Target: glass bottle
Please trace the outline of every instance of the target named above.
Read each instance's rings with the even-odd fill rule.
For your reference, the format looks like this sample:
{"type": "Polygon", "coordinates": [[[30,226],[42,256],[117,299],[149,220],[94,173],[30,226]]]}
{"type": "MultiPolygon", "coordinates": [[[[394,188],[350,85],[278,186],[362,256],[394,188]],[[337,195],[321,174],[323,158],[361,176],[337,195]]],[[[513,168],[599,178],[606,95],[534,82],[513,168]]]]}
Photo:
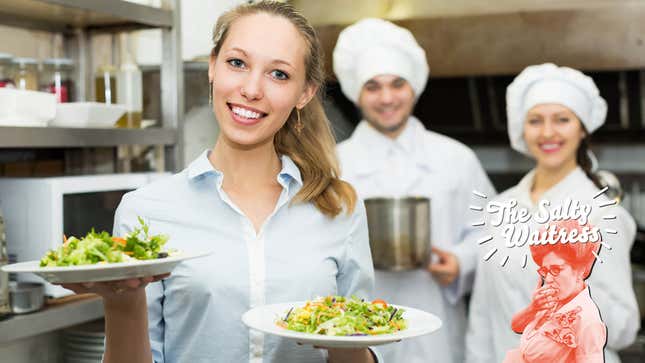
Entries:
{"type": "Polygon", "coordinates": [[[53,59],[48,59],[43,62],[43,73],[41,78],[40,76],[41,83],[40,87],[41,91],[55,94],[58,103],[74,102],[73,91],[74,93],[74,85],[72,79],[72,75],[74,64],[71,59],[61,58],[51,58],[53,59]]]}
{"type": "Polygon", "coordinates": [[[14,82],[12,78],[12,74],[14,73],[13,68],[14,70],[12,59],[12,55],[7,53],[0,53],[0,88],[15,88],[14,82]]]}
{"type": "Polygon", "coordinates": [[[117,104],[117,89],[116,68],[112,65],[107,63],[100,66],[97,70],[95,78],[95,96],[96,102],[111,104],[117,104]]]}
{"type": "Polygon", "coordinates": [[[13,63],[15,67],[14,83],[16,88],[24,90],[31,90],[38,91],[38,72],[37,67],[38,63],[35,59],[31,58],[14,58],[13,63]]]}
{"type": "Polygon", "coordinates": [[[121,65],[117,75],[117,103],[126,107],[126,112],[117,122],[115,126],[125,128],[140,128],[142,117],[143,94],[142,87],[142,73],[133,58],[133,49],[132,45],[133,41],[129,34],[125,33],[120,34],[120,43],[121,65]]]}

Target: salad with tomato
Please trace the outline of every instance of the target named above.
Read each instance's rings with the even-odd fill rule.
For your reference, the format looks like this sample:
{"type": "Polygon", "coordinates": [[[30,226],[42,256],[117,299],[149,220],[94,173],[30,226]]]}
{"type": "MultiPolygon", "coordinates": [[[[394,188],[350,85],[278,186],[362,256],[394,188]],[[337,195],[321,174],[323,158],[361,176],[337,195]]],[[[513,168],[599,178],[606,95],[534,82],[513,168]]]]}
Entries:
{"type": "Polygon", "coordinates": [[[64,243],[56,249],[48,251],[40,261],[40,267],[87,265],[101,263],[111,263],[126,262],[136,260],[148,260],[167,257],[169,253],[160,251],[169,238],[164,235],[149,235],[149,226],[139,217],[140,225],[124,237],[111,236],[108,232],[96,232],[92,229],[84,238],[79,238],[72,236],[68,238],[64,237],[64,243]]]}
{"type": "Polygon", "coordinates": [[[406,329],[408,325],[403,317],[404,310],[387,304],[384,300],[365,301],[354,297],[348,298],[340,296],[327,296],[318,298],[312,301],[307,301],[304,306],[291,308],[284,317],[277,320],[276,324],[283,328],[299,332],[336,336],[362,336],[394,333],[406,329]]]}

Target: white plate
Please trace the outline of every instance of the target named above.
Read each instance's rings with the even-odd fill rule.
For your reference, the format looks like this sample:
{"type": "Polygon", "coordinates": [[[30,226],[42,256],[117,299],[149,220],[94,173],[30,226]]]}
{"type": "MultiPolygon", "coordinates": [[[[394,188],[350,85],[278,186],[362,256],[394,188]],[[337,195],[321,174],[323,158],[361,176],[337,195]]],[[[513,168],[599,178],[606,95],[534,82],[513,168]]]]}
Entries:
{"type": "Polygon", "coordinates": [[[67,352],[72,353],[79,355],[89,355],[94,356],[98,355],[100,357],[104,353],[105,348],[103,344],[77,344],[66,342],[65,344],[65,348],[67,352]]]}
{"type": "Polygon", "coordinates": [[[102,356],[103,356],[104,352],[103,350],[99,351],[93,353],[91,352],[72,350],[66,347],[65,350],[65,354],[64,354],[67,358],[82,359],[96,359],[101,360],[102,356]]]}
{"type": "Polygon", "coordinates": [[[71,356],[66,356],[65,360],[63,361],[66,363],[101,363],[101,357],[97,358],[90,358],[71,356]]]}
{"type": "Polygon", "coordinates": [[[416,309],[395,305],[391,306],[405,310],[403,317],[407,322],[408,326],[405,330],[395,333],[370,336],[329,336],[291,331],[275,325],[276,320],[285,316],[291,307],[304,306],[305,302],[292,302],[260,306],[247,311],[242,317],[242,321],[250,328],[266,333],[292,339],[304,344],[310,344],[323,347],[344,348],[360,348],[391,343],[432,333],[442,326],[441,320],[435,315],[416,309]]]}
{"type": "Polygon", "coordinates": [[[100,339],[101,340],[93,338],[92,339],[88,339],[73,337],[66,336],[64,339],[64,343],[85,345],[86,344],[91,345],[104,346],[104,338],[100,339]]]}
{"type": "Polygon", "coordinates": [[[176,265],[185,260],[206,256],[213,252],[191,254],[185,253],[180,255],[158,259],[117,263],[59,267],[39,267],[39,261],[30,261],[13,264],[2,267],[3,271],[11,273],[35,273],[51,283],[64,283],[87,282],[106,281],[157,275],[168,273],[172,271],[176,265]]]}

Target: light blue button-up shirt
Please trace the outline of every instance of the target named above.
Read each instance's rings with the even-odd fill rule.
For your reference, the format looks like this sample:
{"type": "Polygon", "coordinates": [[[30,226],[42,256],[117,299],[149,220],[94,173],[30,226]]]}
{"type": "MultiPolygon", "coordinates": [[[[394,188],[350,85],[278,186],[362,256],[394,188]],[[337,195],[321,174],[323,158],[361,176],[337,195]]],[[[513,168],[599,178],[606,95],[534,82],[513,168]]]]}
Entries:
{"type": "Polygon", "coordinates": [[[183,171],[125,195],[116,212],[114,233],[119,236],[129,232],[138,224],[137,215],[142,217],[150,224],[151,234],[163,233],[170,237],[167,247],[189,252],[211,250],[215,252],[207,257],[186,261],[177,266],[169,279],[147,286],[149,329],[153,357],[156,362],[210,362],[324,362],[324,353],[310,346],[299,346],[293,341],[250,331],[241,321],[241,315],[249,309],[259,305],[305,300],[328,294],[351,295],[369,298],[373,287],[373,271],[364,206],[360,201],[352,214],[343,213],[332,219],[324,215],[311,203],[289,203],[303,185],[299,169],[288,156],[281,156],[282,168],[276,179],[283,188],[275,209],[257,234],[248,218],[228,197],[222,186],[224,174],[214,169],[208,158],[208,152],[204,152],[183,171]]]}

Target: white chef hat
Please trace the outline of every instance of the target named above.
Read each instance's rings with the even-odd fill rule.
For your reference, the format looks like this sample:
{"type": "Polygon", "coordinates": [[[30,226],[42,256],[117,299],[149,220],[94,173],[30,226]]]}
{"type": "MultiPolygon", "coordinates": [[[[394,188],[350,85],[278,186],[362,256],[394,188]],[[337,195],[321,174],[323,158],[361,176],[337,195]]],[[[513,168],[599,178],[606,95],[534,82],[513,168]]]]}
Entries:
{"type": "Polygon", "coordinates": [[[411,85],[417,98],[423,92],[429,75],[429,68],[426,58],[425,52],[418,44],[410,31],[385,20],[373,18],[366,18],[344,29],[340,34],[333,53],[333,67],[345,96],[357,103],[363,84],[375,76],[385,74],[401,76],[411,85]]]}
{"type": "Polygon", "coordinates": [[[592,78],[575,69],[560,66],[550,63],[545,64],[529,66],[520,73],[507,88],[506,94],[508,131],[511,145],[513,149],[528,155],[528,150],[523,138],[523,129],[526,115],[529,110],[538,104],[555,103],[563,105],[574,112],[590,134],[604,124],[607,112],[607,105],[604,99],[600,96],[599,91],[592,78]]]}

